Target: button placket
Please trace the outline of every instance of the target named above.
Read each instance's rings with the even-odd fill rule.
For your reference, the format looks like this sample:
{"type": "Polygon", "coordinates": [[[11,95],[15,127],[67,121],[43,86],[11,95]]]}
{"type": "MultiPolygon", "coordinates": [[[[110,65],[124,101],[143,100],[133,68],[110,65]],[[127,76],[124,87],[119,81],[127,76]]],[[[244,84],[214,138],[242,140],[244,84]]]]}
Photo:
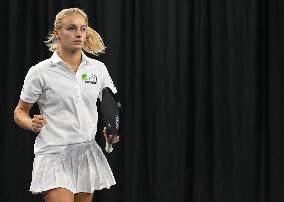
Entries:
{"type": "Polygon", "coordinates": [[[81,93],[80,84],[78,79],[75,74],[75,90],[76,96],[75,94],[76,97],[75,99],[76,101],[77,106],[80,102],[81,100],[81,93]]]}

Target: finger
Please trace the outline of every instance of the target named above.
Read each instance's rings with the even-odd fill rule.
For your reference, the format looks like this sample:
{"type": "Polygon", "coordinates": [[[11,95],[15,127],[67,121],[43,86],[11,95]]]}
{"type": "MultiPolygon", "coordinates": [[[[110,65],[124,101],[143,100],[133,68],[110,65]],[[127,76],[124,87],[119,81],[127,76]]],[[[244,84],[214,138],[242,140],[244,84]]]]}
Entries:
{"type": "Polygon", "coordinates": [[[105,136],[105,140],[109,143],[113,142],[112,141],[111,137],[110,139],[109,137],[106,133],[104,136],[105,136]]]}
{"type": "Polygon", "coordinates": [[[39,119],[36,117],[35,116],[32,120],[32,122],[37,123],[35,124],[39,123],[40,119],[39,119]]]}
{"type": "Polygon", "coordinates": [[[35,117],[32,119],[32,122],[38,122],[39,119],[35,117]]]}
{"type": "Polygon", "coordinates": [[[112,141],[106,134],[105,138],[105,142],[106,141],[111,144],[112,142],[112,141]]]}
{"type": "Polygon", "coordinates": [[[114,141],[115,136],[113,135],[109,136],[111,137],[107,136],[106,140],[107,142],[112,144],[113,143],[115,142],[116,143],[117,141],[118,140],[114,141]]]}
{"type": "Polygon", "coordinates": [[[34,115],[34,119],[35,118],[39,120],[44,120],[46,118],[42,115],[34,115]]]}
{"type": "Polygon", "coordinates": [[[114,144],[120,141],[119,140],[118,138],[116,139],[115,139],[111,142],[114,144]]]}
{"type": "Polygon", "coordinates": [[[43,122],[42,121],[38,121],[36,124],[37,128],[42,127],[43,126],[43,122]]]}
{"type": "Polygon", "coordinates": [[[37,122],[36,121],[32,121],[32,128],[36,128],[37,126],[37,122]]]}
{"type": "Polygon", "coordinates": [[[44,124],[44,122],[43,121],[33,120],[32,121],[32,127],[35,128],[42,128],[44,124]]]}
{"type": "Polygon", "coordinates": [[[32,127],[35,128],[42,127],[44,125],[36,121],[33,122],[32,123],[32,127]]]}
{"type": "Polygon", "coordinates": [[[46,124],[47,122],[46,118],[44,116],[43,124],[46,124]]]}
{"type": "Polygon", "coordinates": [[[35,126],[32,130],[33,132],[38,133],[41,131],[41,128],[37,128],[35,126]]]}
{"type": "Polygon", "coordinates": [[[113,139],[111,136],[107,135],[105,136],[106,138],[106,140],[111,142],[113,139]]]}
{"type": "Polygon", "coordinates": [[[38,120],[44,121],[45,119],[45,117],[41,116],[42,117],[38,117],[38,120]]]}
{"type": "Polygon", "coordinates": [[[116,143],[117,142],[119,141],[119,138],[117,137],[115,137],[112,141],[116,143]]]}
{"type": "Polygon", "coordinates": [[[111,140],[110,138],[111,143],[114,144],[112,143],[117,143],[119,140],[120,139],[114,136],[111,140]]]}
{"type": "Polygon", "coordinates": [[[42,116],[43,115],[34,115],[34,118],[40,119],[42,116]]]}

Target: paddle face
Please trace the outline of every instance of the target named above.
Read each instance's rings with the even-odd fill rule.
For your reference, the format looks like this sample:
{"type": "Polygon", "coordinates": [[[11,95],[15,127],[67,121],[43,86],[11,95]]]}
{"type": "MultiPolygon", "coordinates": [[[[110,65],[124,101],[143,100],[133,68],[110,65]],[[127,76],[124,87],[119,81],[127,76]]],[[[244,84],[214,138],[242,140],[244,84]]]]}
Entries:
{"type": "Polygon", "coordinates": [[[111,89],[107,87],[102,90],[102,94],[101,111],[102,112],[105,125],[107,127],[108,133],[108,134],[113,135],[118,135],[119,133],[119,125],[121,109],[121,104],[117,101],[115,96],[111,90],[111,89]]]}

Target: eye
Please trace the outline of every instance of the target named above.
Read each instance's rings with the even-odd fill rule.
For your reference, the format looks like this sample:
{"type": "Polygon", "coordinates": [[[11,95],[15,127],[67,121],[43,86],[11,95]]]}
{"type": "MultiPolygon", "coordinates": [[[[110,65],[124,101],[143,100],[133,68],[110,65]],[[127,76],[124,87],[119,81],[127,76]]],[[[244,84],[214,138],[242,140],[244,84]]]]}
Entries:
{"type": "Polygon", "coordinates": [[[72,27],[68,27],[67,30],[74,30],[76,28],[72,27]]]}
{"type": "Polygon", "coordinates": [[[86,30],[86,27],[82,27],[81,30],[83,32],[87,31],[86,30]]]}

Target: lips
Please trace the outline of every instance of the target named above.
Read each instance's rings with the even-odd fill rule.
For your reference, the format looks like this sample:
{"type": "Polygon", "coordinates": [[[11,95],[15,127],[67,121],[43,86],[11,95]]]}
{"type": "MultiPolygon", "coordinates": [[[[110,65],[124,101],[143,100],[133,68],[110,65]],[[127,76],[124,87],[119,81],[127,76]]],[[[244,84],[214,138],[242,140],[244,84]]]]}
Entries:
{"type": "Polygon", "coordinates": [[[72,42],[78,43],[82,43],[83,42],[79,40],[76,40],[72,42]]]}

